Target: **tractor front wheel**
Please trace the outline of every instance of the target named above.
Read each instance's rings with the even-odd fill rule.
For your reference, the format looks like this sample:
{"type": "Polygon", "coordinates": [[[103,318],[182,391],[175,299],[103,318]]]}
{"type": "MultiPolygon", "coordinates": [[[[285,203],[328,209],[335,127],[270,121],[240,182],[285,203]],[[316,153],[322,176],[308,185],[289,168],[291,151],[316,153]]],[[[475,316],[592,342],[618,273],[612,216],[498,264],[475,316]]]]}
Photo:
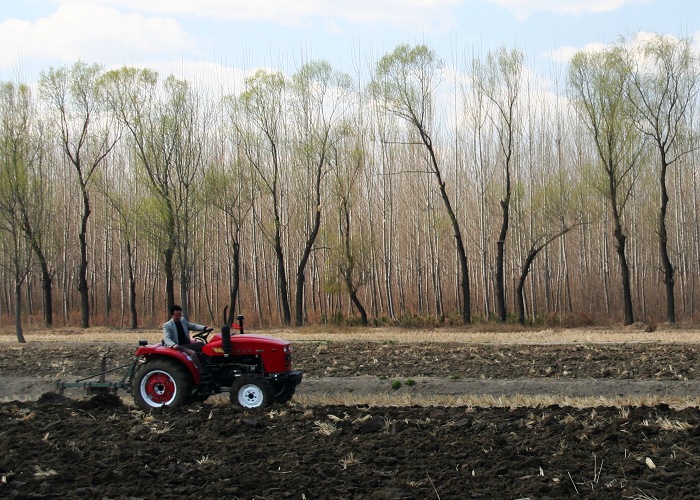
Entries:
{"type": "Polygon", "coordinates": [[[283,404],[287,403],[291,400],[295,393],[296,387],[296,383],[292,382],[273,382],[273,398],[276,403],[283,404]]]}
{"type": "Polygon", "coordinates": [[[137,369],[132,382],[132,394],[135,402],[141,409],[148,410],[163,407],[182,407],[187,401],[191,386],[191,377],[177,361],[165,359],[155,359],[147,361],[137,369]]]}
{"type": "Polygon", "coordinates": [[[231,387],[230,398],[232,403],[241,405],[242,407],[252,409],[267,406],[271,404],[273,400],[273,389],[270,381],[259,375],[250,374],[240,376],[231,387]]]}

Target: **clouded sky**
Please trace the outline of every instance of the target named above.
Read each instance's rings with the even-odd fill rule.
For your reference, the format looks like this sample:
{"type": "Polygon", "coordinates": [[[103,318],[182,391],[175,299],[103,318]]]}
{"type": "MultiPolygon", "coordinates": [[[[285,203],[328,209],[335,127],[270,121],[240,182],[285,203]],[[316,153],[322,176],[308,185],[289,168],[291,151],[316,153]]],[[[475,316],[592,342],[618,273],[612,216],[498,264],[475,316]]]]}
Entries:
{"type": "Polygon", "coordinates": [[[0,6],[0,80],[34,81],[42,70],[71,64],[80,59],[113,68],[126,64],[150,67],[165,75],[190,76],[267,66],[291,73],[303,60],[326,59],[337,68],[352,73],[359,67],[368,67],[400,43],[426,43],[448,62],[504,46],[524,49],[529,65],[542,71],[581,48],[645,31],[693,37],[700,49],[700,2],[693,0],[244,0],[5,0],[0,6]]]}

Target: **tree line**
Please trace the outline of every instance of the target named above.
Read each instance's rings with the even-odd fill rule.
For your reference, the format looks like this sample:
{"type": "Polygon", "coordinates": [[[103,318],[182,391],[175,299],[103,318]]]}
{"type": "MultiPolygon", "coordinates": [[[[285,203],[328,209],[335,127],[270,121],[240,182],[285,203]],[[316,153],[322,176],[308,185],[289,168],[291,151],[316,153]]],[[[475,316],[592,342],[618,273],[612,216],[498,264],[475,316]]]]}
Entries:
{"type": "Polygon", "coordinates": [[[22,324],[153,326],[162,322],[170,305],[180,303],[187,314],[215,324],[243,314],[252,325],[299,325],[330,322],[353,324],[469,324],[474,322],[573,323],[696,320],[700,242],[698,220],[698,56],[690,40],[657,34],[640,34],[600,49],[576,53],[564,70],[536,76],[527,67],[523,51],[504,47],[448,67],[428,45],[401,45],[351,76],[322,61],[306,61],[288,75],[274,69],[251,72],[241,84],[216,93],[212,86],[129,66],[110,70],[83,62],[42,72],[37,85],[3,82],[0,97],[0,243],[2,247],[0,321],[14,320],[18,340],[23,341],[22,324]]]}

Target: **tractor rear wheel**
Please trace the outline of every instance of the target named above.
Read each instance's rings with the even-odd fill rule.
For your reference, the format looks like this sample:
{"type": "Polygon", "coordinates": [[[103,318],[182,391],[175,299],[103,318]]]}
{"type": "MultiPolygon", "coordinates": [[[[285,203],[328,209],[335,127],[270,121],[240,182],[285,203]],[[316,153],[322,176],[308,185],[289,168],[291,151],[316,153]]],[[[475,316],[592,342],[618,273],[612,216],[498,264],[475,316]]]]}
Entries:
{"type": "Polygon", "coordinates": [[[165,406],[172,407],[181,407],[186,403],[192,386],[191,377],[177,361],[165,359],[154,359],[147,361],[139,367],[134,375],[131,388],[135,403],[144,410],[148,410],[165,406]]]}
{"type": "Polygon", "coordinates": [[[241,376],[236,380],[231,388],[230,395],[231,403],[238,404],[245,408],[257,408],[270,405],[273,401],[273,388],[271,382],[260,375],[252,374],[247,374],[241,376]]]}

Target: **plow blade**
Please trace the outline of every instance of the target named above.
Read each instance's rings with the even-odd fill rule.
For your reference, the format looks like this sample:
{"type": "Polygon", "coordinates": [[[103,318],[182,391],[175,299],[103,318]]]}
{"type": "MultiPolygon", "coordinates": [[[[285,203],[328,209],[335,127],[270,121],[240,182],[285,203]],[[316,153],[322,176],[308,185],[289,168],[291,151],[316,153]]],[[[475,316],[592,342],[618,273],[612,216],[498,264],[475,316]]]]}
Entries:
{"type": "Polygon", "coordinates": [[[83,388],[85,395],[96,394],[116,394],[119,389],[129,389],[128,385],[122,382],[72,382],[58,381],[56,384],[58,390],[61,394],[66,388],[83,388]]]}

